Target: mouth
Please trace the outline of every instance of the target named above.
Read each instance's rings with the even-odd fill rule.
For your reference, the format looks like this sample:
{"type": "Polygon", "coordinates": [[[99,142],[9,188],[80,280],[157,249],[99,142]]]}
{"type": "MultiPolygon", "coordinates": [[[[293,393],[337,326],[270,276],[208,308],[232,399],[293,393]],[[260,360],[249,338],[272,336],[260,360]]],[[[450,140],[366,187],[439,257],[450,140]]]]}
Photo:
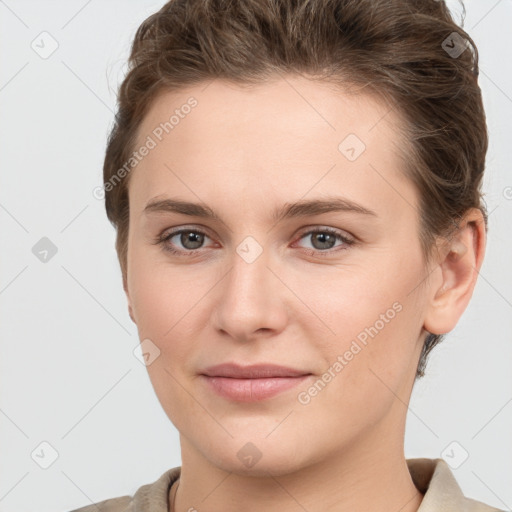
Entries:
{"type": "Polygon", "coordinates": [[[242,366],[232,363],[223,363],[225,364],[210,367],[202,371],[200,376],[210,390],[227,399],[240,402],[254,402],[270,398],[293,388],[312,376],[312,372],[270,364],[263,364],[247,366],[242,366]]]}

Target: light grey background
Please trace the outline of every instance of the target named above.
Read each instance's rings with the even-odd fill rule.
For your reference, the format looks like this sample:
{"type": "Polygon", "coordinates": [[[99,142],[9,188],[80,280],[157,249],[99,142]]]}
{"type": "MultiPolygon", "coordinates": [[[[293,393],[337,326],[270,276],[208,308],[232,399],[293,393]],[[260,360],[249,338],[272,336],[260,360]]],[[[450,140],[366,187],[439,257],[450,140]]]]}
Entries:
{"type": "MultiPolygon", "coordinates": [[[[114,232],[105,215],[103,203],[94,197],[91,191],[102,183],[102,166],[107,134],[112,121],[117,86],[123,75],[129,46],[139,23],[163,5],[163,1],[6,1],[0,1],[0,122],[1,158],[0,214],[2,245],[0,273],[1,341],[0,373],[1,383],[0,422],[2,462],[0,466],[0,511],[63,512],[111,497],[133,493],[140,486],[154,481],[167,469],[181,464],[177,432],[161,408],[144,367],[133,353],[139,343],[136,328],[129,318],[114,247],[114,232]],[[44,264],[31,250],[45,236],[57,247],[57,253],[44,264]],[[46,470],[40,466],[52,462],[53,449],[59,456],[46,470]],[[50,56],[40,54],[50,52],[53,39],[59,46],[50,56]]],[[[468,0],[465,27],[477,43],[481,57],[481,79],[490,137],[485,184],[490,226],[486,257],[472,302],[456,328],[431,356],[427,376],[416,384],[409,412],[405,447],[407,457],[441,457],[455,465],[470,456],[453,472],[466,495],[506,510],[512,507],[512,293],[511,244],[512,196],[511,146],[512,85],[510,29],[512,25],[511,0],[468,0]]],[[[455,12],[460,13],[457,1],[451,3],[455,12]]]]}

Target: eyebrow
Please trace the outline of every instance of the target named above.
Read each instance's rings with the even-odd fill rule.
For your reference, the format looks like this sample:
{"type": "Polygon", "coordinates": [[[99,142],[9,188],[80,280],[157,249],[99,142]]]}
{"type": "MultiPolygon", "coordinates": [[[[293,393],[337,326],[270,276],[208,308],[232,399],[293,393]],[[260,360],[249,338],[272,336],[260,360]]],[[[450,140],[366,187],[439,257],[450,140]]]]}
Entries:
{"type": "MultiPolygon", "coordinates": [[[[340,197],[329,197],[324,199],[302,200],[292,203],[286,203],[282,206],[275,209],[272,213],[272,220],[275,222],[285,219],[317,215],[332,212],[349,212],[378,217],[376,212],[348,199],[340,197]]],[[[167,198],[158,200],[150,200],[143,211],[145,215],[152,213],[177,213],[192,216],[212,219],[222,221],[222,219],[208,206],[196,203],[167,198]]]]}

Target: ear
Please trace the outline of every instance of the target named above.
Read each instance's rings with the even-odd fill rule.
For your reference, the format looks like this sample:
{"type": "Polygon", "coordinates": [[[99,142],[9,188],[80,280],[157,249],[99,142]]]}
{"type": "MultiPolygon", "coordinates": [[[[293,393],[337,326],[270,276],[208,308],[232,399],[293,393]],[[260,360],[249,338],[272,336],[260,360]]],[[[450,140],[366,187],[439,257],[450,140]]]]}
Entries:
{"type": "Polygon", "coordinates": [[[123,288],[125,292],[127,299],[128,305],[129,315],[132,321],[136,324],[131,303],[131,301],[128,289],[127,280],[126,274],[123,273],[123,278],[122,276],[123,282],[123,288]]]}
{"type": "Polygon", "coordinates": [[[445,334],[454,328],[466,308],[473,293],[479,271],[482,265],[485,252],[486,238],[486,233],[483,215],[479,209],[471,208],[466,214],[450,237],[443,239],[438,251],[439,256],[436,265],[432,273],[436,275],[435,283],[432,287],[424,321],[424,329],[433,334],[445,334]]]}

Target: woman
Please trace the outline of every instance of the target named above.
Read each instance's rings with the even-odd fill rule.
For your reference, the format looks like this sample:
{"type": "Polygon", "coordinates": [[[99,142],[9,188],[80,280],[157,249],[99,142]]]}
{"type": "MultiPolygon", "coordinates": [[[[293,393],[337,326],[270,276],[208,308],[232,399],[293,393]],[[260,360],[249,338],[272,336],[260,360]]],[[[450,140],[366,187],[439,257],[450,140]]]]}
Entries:
{"type": "Polygon", "coordinates": [[[149,376],[162,407],[180,434],[182,463],[130,496],[111,499],[78,510],[203,511],[260,510],[387,511],[498,510],[463,495],[448,465],[441,459],[405,459],[403,447],[407,407],[415,380],[424,374],[428,352],[455,326],[470,301],[485,252],[487,217],[480,192],[487,147],[486,124],[478,82],[478,53],[471,38],[454,23],[443,1],[325,0],[171,0],[142,24],[133,42],[129,73],[120,87],[117,120],[109,138],[104,167],[106,214],[117,230],[116,243],[131,320],[136,323],[149,376]]]}

